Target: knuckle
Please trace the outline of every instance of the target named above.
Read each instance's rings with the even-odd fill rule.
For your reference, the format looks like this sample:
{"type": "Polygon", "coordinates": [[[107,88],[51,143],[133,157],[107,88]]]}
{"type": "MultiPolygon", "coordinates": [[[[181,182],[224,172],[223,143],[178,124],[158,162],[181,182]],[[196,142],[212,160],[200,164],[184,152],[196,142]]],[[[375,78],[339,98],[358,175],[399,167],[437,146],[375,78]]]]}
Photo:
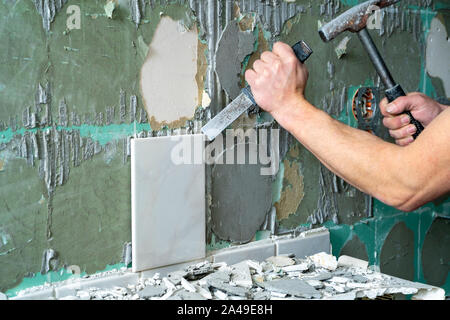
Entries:
{"type": "Polygon", "coordinates": [[[270,53],[267,51],[263,52],[261,55],[261,59],[266,59],[270,57],[270,53]]]}

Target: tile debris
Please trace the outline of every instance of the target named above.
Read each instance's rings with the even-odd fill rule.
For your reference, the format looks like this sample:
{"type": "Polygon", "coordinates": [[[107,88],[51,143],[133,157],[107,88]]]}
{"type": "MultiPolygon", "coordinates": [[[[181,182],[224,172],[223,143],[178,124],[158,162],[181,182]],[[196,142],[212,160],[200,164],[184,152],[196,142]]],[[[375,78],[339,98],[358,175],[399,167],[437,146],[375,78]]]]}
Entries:
{"type": "MultiPolygon", "coordinates": [[[[443,298],[445,294],[443,289],[408,281],[382,274],[369,268],[361,268],[357,266],[338,266],[336,258],[323,252],[300,260],[292,255],[271,257],[262,262],[248,260],[229,266],[225,263],[211,263],[207,261],[188,266],[184,269],[172,272],[163,277],[158,273],[154,274],[151,278],[141,278],[135,283],[122,287],[116,286],[112,288],[82,288],[73,295],[59,298],[65,300],[214,300],[223,300],[316,299],[353,299],[365,297],[372,299],[382,295],[398,293],[407,294],[417,294],[422,297],[443,298]]],[[[17,296],[22,296],[38,289],[29,290],[21,292],[17,296]]],[[[48,289],[53,285],[46,284],[39,289],[48,289]]],[[[96,278],[100,275],[95,275],[90,278],[96,278]]]]}

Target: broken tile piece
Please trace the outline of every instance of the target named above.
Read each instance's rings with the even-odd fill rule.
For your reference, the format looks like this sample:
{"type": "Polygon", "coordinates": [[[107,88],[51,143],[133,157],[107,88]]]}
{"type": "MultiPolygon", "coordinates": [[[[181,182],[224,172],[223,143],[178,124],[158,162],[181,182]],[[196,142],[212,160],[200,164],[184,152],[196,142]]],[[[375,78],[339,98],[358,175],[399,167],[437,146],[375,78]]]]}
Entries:
{"type": "Polygon", "coordinates": [[[249,267],[245,260],[244,261],[239,263],[232,266],[231,267],[231,281],[237,285],[243,287],[247,288],[251,288],[253,286],[253,282],[251,276],[249,267]]]}
{"type": "Polygon", "coordinates": [[[210,291],[200,286],[196,285],[195,287],[197,292],[205,298],[208,299],[212,299],[212,296],[210,291]]]}
{"type": "Polygon", "coordinates": [[[301,264],[292,265],[280,268],[285,272],[302,272],[308,270],[310,266],[308,263],[299,263],[301,264]]]}
{"type": "Polygon", "coordinates": [[[229,284],[214,279],[207,282],[209,286],[219,290],[225,292],[230,295],[240,296],[247,297],[249,292],[248,290],[242,287],[232,286],[229,284]]]}
{"type": "Polygon", "coordinates": [[[279,267],[283,267],[293,265],[295,264],[295,261],[291,258],[287,256],[273,256],[268,258],[265,260],[271,263],[275,266],[279,267]]]}
{"type": "Polygon", "coordinates": [[[260,264],[258,262],[250,260],[246,260],[247,265],[252,269],[256,271],[258,273],[262,273],[262,268],[260,264]]]}
{"type": "Polygon", "coordinates": [[[226,300],[228,296],[227,295],[227,294],[219,290],[215,290],[214,293],[214,294],[218,299],[222,300],[226,300]]]}
{"type": "Polygon", "coordinates": [[[178,299],[185,300],[206,300],[206,298],[199,294],[195,292],[189,292],[184,290],[182,291],[181,291],[175,295],[169,298],[168,300],[180,300],[178,299]]]}
{"type": "Polygon", "coordinates": [[[209,283],[209,281],[214,281],[229,282],[230,280],[230,276],[231,276],[230,272],[226,271],[218,271],[214,273],[212,273],[203,278],[199,281],[199,284],[202,285],[209,283]]]}
{"type": "Polygon", "coordinates": [[[166,277],[165,276],[162,280],[164,284],[167,289],[172,290],[172,291],[176,289],[175,285],[166,277]]]}
{"type": "Polygon", "coordinates": [[[308,280],[313,280],[324,281],[332,278],[333,276],[333,274],[329,272],[322,272],[314,276],[310,277],[308,277],[308,280]]]}
{"type": "Polygon", "coordinates": [[[185,277],[187,274],[187,272],[185,271],[175,271],[168,274],[167,277],[173,284],[178,285],[181,283],[181,279],[185,277]]]}
{"type": "Polygon", "coordinates": [[[338,283],[339,283],[343,284],[349,282],[347,281],[351,280],[345,277],[339,277],[335,276],[328,280],[331,282],[338,283]]]}
{"type": "Polygon", "coordinates": [[[253,295],[253,299],[256,300],[269,300],[271,296],[270,293],[270,292],[265,291],[262,291],[258,292],[253,295]]]}
{"type": "Polygon", "coordinates": [[[343,255],[338,258],[338,267],[342,267],[340,266],[347,267],[353,267],[360,268],[364,270],[366,270],[368,266],[368,261],[366,261],[352,257],[344,255],[343,255]]]}
{"type": "Polygon", "coordinates": [[[183,278],[181,278],[181,282],[180,280],[182,286],[186,291],[191,292],[196,292],[196,291],[195,287],[186,280],[183,278]]]}
{"type": "Polygon", "coordinates": [[[323,282],[322,282],[318,280],[306,280],[307,283],[316,289],[320,289],[324,287],[324,286],[323,282]]]}
{"type": "Polygon", "coordinates": [[[282,280],[267,281],[261,284],[265,289],[271,291],[280,293],[284,293],[292,296],[301,297],[310,299],[311,297],[316,299],[321,298],[321,294],[315,288],[304,281],[299,279],[280,279],[282,280]]]}
{"type": "Polygon", "coordinates": [[[139,292],[138,293],[140,298],[144,299],[148,299],[154,297],[159,297],[163,296],[166,292],[166,288],[162,286],[146,286],[144,289],[139,292]]]}
{"type": "Polygon", "coordinates": [[[195,280],[202,277],[207,274],[214,272],[214,267],[208,262],[207,261],[194,265],[189,266],[185,269],[186,273],[185,278],[189,279],[190,280],[195,280]]]}
{"type": "Polygon", "coordinates": [[[360,275],[354,275],[353,274],[352,279],[354,282],[363,283],[367,283],[368,281],[369,280],[365,277],[360,275]]]}
{"type": "Polygon", "coordinates": [[[314,255],[310,256],[310,258],[313,262],[316,268],[324,268],[329,270],[332,271],[336,270],[337,266],[337,258],[332,255],[328,254],[324,252],[321,252],[314,255]]]}

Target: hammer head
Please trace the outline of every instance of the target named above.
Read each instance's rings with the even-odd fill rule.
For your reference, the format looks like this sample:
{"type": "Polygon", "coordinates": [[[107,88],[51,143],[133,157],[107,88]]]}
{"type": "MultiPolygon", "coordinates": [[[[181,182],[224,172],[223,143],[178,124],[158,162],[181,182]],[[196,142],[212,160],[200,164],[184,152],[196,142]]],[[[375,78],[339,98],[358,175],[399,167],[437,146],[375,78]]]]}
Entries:
{"type": "Polygon", "coordinates": [[[399,0],[370,0],[353,7],[345,12],[322,27],[319,31],[322,40],[326,42],[330,41],[336,37],[341,33],[345,31],[358,32],[366,27],[367,21],[372,13],[373,9],[386,7],[401,1],[399,0]]]}

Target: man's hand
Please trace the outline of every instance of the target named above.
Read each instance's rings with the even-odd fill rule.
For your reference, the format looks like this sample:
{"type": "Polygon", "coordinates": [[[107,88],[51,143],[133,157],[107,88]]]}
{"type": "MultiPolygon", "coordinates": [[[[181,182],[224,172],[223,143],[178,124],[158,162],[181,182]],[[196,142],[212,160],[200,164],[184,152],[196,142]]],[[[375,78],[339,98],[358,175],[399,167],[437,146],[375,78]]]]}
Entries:
{"type": "Polygon", "coordinates": [[[420,122],[421,122],[424,127],[428,126],[434,118],[438,116],[445,108],[445,107],[422,93],[415,93],[411,93],[406,96],[397,98],[396,100],[389,104],[386,98],[381,101],[380,105],[382,113],[384,117],[383,122],[384,126],[388,128],[391,136],[395,139],[397,144],[401,146],[406,146],[414,141],[413,135],[416,131],[416,127],[410,123],[409,115],[403,114],[406,111],[410,111],[414,118],[420,122]]]}
{"type": "Polygon", "coordinates": [[[253,68],[246,71],[245,76],[246,80],[250,86],[256,102],[260,107],[274,116],[282,109],[292,105],[292,102],[303,97],[306,84],[308,77],[308,72],[305,66],[298,60],[290,46],[281,42],[276,42],[273,46],[272,52],[266,52],[262,53],[261,58],[253,63],[253,68]]]}

